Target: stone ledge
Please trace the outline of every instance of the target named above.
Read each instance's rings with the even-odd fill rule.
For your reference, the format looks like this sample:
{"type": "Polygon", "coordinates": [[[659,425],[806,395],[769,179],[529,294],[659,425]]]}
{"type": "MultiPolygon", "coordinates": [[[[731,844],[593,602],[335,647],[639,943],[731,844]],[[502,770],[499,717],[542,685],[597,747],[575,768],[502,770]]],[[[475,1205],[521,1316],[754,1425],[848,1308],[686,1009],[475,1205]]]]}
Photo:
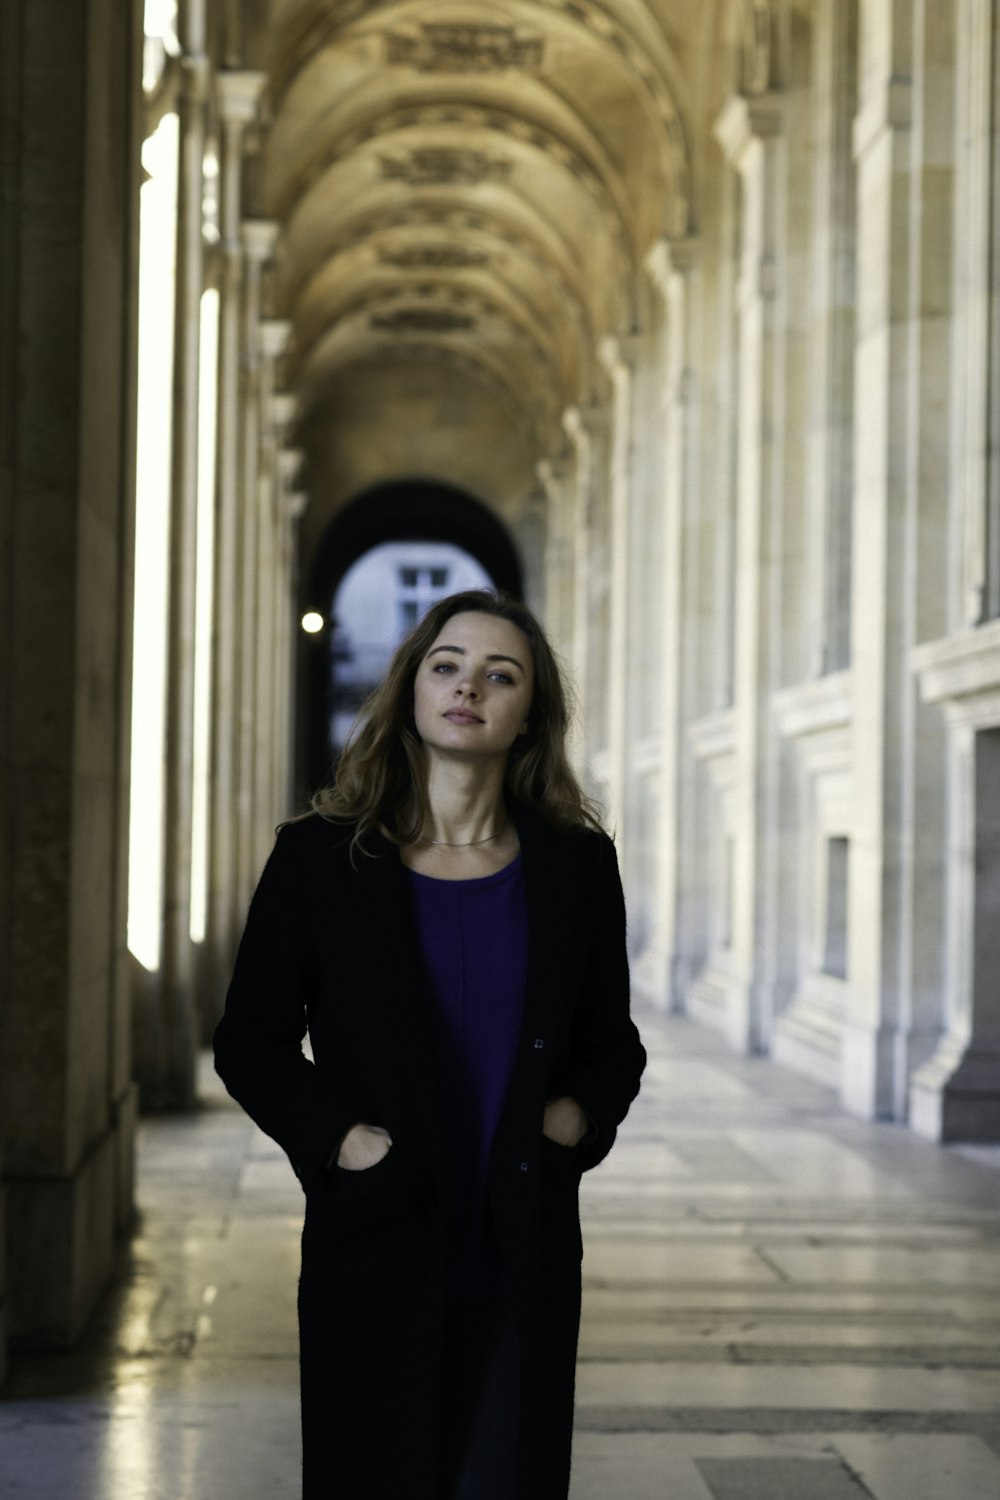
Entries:
{"type": "Polygon", "coordinates": [[[772,701],[781,733],[786,738],[795,739],[832,730],[849,728],[853,720],[852,677],[851,671],[843,670],[801,683],[776,693],[772,701]]]}
{"type": "Polygon", "coordinates": [[[940,703],[959,709],[962,717],[982,721],[982,727],[1000,722],[1000,619],[981,626],[919,645],[911,651],[911,664],[919,679],[921,698],[926,703],[940,703]]]}
{"type": "Polygon", "coordinates": [[[633,742],[630,764],[630,769],[633,773],[646,778],[657,777],[662,770],[664,754],[663,740],[658,736],[647,736],[633,742]]]}
{"type": "Polygon", "coordinates": [[[707,715],[688,724],[686,734],[693,753],[698,760],[705,761],[730,756],[735,753],[736,733],[736,714],[734,709],[728,708],[715,714],[707,715]]]}

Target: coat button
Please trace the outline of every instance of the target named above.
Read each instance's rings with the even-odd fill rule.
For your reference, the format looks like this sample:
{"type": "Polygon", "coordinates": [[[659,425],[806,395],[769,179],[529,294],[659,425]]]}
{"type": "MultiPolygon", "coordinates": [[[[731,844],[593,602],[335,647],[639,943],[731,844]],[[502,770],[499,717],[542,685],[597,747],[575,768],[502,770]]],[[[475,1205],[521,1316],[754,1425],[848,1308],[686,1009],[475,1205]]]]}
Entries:
{"type": "Polygon", "coordinates": [[[529,1170],[529,1163],[526,1161],[522,1161],[520,1164],[520,1170],[523,1174],[529,1170]]]}
{"type": "Polygon", "coordinates": [[[539,1037],[534,1039],[533,1045],[535,1050],[541,1050],[544,1046],[544,1039],[539,1037]]]}

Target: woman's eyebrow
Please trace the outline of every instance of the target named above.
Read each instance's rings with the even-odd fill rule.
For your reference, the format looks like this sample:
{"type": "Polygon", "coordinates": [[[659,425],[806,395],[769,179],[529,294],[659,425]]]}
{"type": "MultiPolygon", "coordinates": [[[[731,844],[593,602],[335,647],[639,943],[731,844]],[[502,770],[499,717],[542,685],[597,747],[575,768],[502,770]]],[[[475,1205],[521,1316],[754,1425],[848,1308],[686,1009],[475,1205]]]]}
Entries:
{"type": "MultiPolygon", "coordinates": [[[[499,654],[489,654],[485,660],[492,662],[508,662],[514,665],[524,673],[525,669],[521,662],[511,656],[499,654]]],[[[467,654],[465,648],[449,645],[438,645],[428,652],[428,658],[439,652],[450,652],[463,655],[467,654]]]]}

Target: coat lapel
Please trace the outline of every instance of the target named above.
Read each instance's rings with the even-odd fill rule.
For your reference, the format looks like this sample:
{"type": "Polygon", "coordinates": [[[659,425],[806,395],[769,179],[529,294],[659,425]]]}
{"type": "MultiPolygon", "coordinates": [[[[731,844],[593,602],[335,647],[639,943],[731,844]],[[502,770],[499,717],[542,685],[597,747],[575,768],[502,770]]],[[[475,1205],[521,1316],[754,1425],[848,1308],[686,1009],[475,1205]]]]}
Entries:
{"type": "Polygon", "coordinates": [[[393,1029],[393,1052],[401,1058],[430,1055],[430,1042],[427,986],[413,909],[406,884],[406,875],[397,846],[379,834],[368,839],[371,855],[356,854],[357,875],[352,915],[356,928],[351,941],[366,954],[365,963],[371,982],[370,993],[378,998],[380,1012],[376,1023],[393,1029]]]}
{"type": "Polygon", "coordinates": [[[578,870],[577,839],[557,833],[534,811],[518,804],[511,810],[521,843],[529,932],[528,973],[524,1023],[525,1034],[544,1037],[549,1031],[572,968],[571,956],[578,870]]]}

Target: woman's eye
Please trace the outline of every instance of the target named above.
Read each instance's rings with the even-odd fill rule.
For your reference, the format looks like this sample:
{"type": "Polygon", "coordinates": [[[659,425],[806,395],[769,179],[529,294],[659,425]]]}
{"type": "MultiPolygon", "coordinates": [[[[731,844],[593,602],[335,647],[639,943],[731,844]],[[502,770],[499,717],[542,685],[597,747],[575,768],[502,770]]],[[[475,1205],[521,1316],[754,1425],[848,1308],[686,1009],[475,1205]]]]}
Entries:
{"type": "Polygon", "coordinates": [[[446,662],[439,662],[433,666],[432,671],[439,673],[449,673],[455,670],[455,664],[446,662]]]}
{"type": "Polygon", "coordinates": [[[493,679],[505,684],[512,684],[513,680],[509,675],[503,672],[495,672],[490,674],[493,679]]]}

